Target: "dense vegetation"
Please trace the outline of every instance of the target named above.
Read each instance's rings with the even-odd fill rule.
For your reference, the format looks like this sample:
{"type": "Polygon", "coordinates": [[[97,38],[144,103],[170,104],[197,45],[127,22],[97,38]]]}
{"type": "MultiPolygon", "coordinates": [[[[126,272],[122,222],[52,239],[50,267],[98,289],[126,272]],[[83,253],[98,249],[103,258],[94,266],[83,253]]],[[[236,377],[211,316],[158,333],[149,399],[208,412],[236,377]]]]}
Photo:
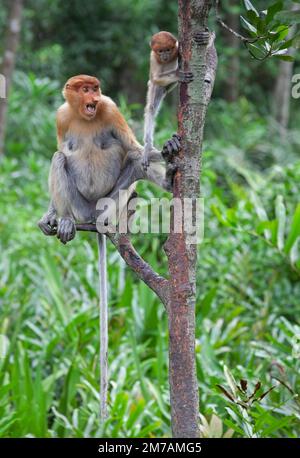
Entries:
{"type": "MultiPolygon", "coordinates": [[[[100,432],[98,419],[99,399],[98,288],[96,243],[93,234],[81,234],[67,247],[41,234],[35,225],[47,205],[47,177],[50,159],[55,149],[54,111],[61,101],[60,86],[71,73],[96,73],[104,82],[105,92],[115,97],[127,119],[140,138],[142,129],[141,113],[147,75],[147,44],[151,33],[162,27],[176,32],[176,2],[152,1],[103,1],[83,2],[31,1],[26,6],[21,47],[9,102],[9,118],[6,141],[6,154],[0,165],[0,437],[159,437],[171,435],[167,375],[167,325],[164,309],[153,293],[126,268],[113,248],[109,246],[110,418],[100,432]],[[124,62],[129,62],[125,74],[121,73],[124,62]]],[[[300,237],[300,203],[299,199],[300,161],[299,112],[296,99],[292,104],[290,127],[283,137],[271,115],[271,102],[278,64],[274,59],[260,64],[251,60],[246,50],[240,48],[239,96],[230,104],[226,99],[227,70],[232,54],[224,33],[218,33],[220,64],[214,99],[208,111],[201,194],[205,199],[205,238],[199,249],[196,350],[203,435],[220,436],[228,430],[235,437],[298,437],[300,424],[299,380],[300,362],[300,255],[298,249],[300,237]],[[237,389],[232,377],[248,381],[248,396],[243,392],[245,381],[237,389]],[[255,397],[247,399],[256,390],[255,397]]],[[[165,273],[166,263],[162,248],[164,237],[148,235],[134,238],[137,249],[159,272],[165,273]]],[[[156,144],[161,144],[176,128],[176,116],[170,98],[159,117],[156,144]]],[[[142,182],[138,191],[143,196],[161,195],[161,190],[142,182]]],[[[5,8],[0,13],[0,31],[5,21],[5,8]]],[[[240,12],[226,4],[226,15],[240,12]]]]}

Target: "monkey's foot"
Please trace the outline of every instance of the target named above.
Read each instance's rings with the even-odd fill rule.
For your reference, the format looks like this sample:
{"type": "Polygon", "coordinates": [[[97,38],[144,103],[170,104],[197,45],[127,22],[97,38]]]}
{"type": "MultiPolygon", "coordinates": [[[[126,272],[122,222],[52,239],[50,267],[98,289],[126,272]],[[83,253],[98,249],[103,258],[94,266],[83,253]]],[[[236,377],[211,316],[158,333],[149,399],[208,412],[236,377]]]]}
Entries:
{"type": "Polygon", "coordinates": [[[187,83],[187,84],[191,83],[194,79],[194,76],[192,72],[185,72],[181,70],[179,70],[178,73],[178,78],[179,82],[183,83],[187,83]]]}
{"type": "Polygon", "coordinates": [[[142,162],[142,166],[144,171],[146,172],[150,164],[149,159],[148,157],[144,156],[143,155],[142,162]]]}
{"type": "Polygon", "coordinates": [[[146,142],[144,146],[142,160],[141,162],[143,170],[146,172],[150,164],[150,159],[149,161],[150,154],[153,148],[153,145],[149,143],[146,142]]]}
{"type": "Polygon", "coordinates": [[[174,157],[174,155],[177,155],[181,148],[181,138],[178,134],[174,134],[171,139],[166,142],[163,147],[162,151],[162,155],[164,159],[167,163],[172,161],[174,157]]]}
{"type": "Polygon", "coordinates": [[[176,173],[179,168],[177,164],[173,163],[167,163],[166,168],[165,182],[164,186],[166,190],[172,192],[174,181],[174,177],[176,173]]]}
{"type": "Polygon", "coordinates": [[[38,225],[38,226],[46,236],[52,236],[56,235],[57,231],[57,222],[56,213],[47,213],[39,220],[38,225]]]}
{"type": "Polygon", "coordinates": [[[166,142],[163,147],[162,155],[166,163],[166,171],[164,187],[167,190],[171,192],[173,188],[174,177],[178,169],[178,165],[175,160],[177,155],[181,148],[181,138],[178,134],[174,134],[171,139],[166,142]]]}
{"type": "Polygon", "coordinates": [[[72,218],[68,217],[63,217],[65,218],[61,218],[58,224],[57,233],[57,238],[64,244],[65,244],[75,238],[76,230],[75,222],[72,218]]]}
{"type": "Polygon", "coordinates": [[[203,31],[197,32],[193,35],[193,38],[197,45],[201,45],[203,46],[208,44],[209,42],[210,37],[210,33],[207,28],[207,30],[203,31]]]}

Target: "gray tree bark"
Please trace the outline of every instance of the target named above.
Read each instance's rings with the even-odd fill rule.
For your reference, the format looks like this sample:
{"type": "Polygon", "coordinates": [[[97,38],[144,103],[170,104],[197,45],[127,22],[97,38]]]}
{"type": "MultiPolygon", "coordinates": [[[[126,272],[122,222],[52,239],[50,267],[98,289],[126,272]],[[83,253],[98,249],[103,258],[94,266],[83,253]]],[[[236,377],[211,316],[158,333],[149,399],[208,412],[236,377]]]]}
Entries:
{"type": "Polygon", "coordinates": [[[7,98],[9,90],[11,86],[12,76],[15,65],[16,53],[19,41],[23,4],[23,0],[11,0],[8,18],[6,33],[5,37],[4,54],[0,68],[0,74],[5,82],[6,92],[6,98],[0,98],[0,156],[4,151],[4,144],[6,120],[7,108],[7,98]]]}

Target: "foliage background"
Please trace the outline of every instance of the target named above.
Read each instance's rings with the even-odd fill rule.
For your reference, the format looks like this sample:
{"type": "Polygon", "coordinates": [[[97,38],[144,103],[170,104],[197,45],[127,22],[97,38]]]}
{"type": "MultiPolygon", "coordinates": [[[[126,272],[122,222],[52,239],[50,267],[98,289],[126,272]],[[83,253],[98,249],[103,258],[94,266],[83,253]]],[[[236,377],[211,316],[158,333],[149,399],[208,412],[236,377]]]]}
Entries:
{"type": "MultiPolygon", "coordinates": [[[[162,306],[150,291],[127,270],[113,248],[109,248],[110,417],[103,430],[98,429],[98,381],[99,377],[97,252],[94,236],[82,233],[66,248],[53,239],[43,237],[35,225],[47,206],[47,178],[50,160],[55,149],[55,111],[61,102],[60,88],[69,76],[80,73],[94,74],[100,77],[104,91],[117,101],[131,126],[141,140],[143,107],[148,70],[148,43],[152,33],[164,29],[177,33],[177,2],[160,0],[91,0],[87,1],[28,0],[25,7],[22,34],[13,86],[10,94],[5,156],[0,161],[0,437],[161,437],[170,435],[167,374],[167,323],[162,306]]],[[[300,234],[299,190],[300,172],[299,100],[291,100],[289,129],[282,137],[271,111],[280,61],[271,59],[261,63],[253,60],[241,45],[237,50],[230,45],[227,34],[212,21],[212,26],[217,32],[219,66],[214,96],[208,113],[203,164],[202,194],[205,199],[205,239],[199,250],[196,347],[202,429],[204,435],[221,436],[230,427],[235,437],[298,437],[300,416],[299,391],[300,292],[298,243],[300,234]],[[236,380],[247,379],[250,394],[258,380],[262,383],[260,394],[275,386],[269,394],[246,408],[232,402],[217,388],[218,384],[227,388],[230,378],[223,365],[228,367],[236,380]],[[229,102],[230,72],[233,55],[238,58],[237,98],[229,102]]],[[[138,251],[161,273],[165,273],[166,261],[162,249],[164,236],[143,235],[134,239],[138,251]]],[[[156,141],[159,146],[176,130],[176,93],[164,105],[158,120],[156,141]]],[[[244,12],[241,4],[225,1],[221,12],[227,20],[244,12]]],[[[161,190],[142,182],[138,191],[145,197],[161,194],[161,190]]],[[[4,33],[8,1],[0,0],[0,34],[4,33]]],[[[256,8],[263,9],[273,2],[255,1],[256,8]]],[[[300,72],[297,55],[293,73],[300,72]]]]}

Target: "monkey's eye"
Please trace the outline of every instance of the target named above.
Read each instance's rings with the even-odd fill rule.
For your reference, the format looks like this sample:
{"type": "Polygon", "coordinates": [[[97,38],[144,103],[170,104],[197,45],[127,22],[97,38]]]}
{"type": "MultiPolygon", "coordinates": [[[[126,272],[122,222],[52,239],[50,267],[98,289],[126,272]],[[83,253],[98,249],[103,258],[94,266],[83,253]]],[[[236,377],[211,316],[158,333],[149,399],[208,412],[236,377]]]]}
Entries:
{"type": "Polygon", "coordinates": [[[93,88],[94,92],[97,92],[99,88],[97,87],[99,86],[96,86],[93,88]]]}
{"type": "Polygon", "coordinates": [[[165,49],[165,52],[170,52],[170,49],[168,48],[169,49],[165,49]]]}
{"type": "Polygon", "coordinates": [[[82,88],[83,92],[87,93],[89,89],[87,88],[89,87],[83,87],[83,90],[82,88]]]}

